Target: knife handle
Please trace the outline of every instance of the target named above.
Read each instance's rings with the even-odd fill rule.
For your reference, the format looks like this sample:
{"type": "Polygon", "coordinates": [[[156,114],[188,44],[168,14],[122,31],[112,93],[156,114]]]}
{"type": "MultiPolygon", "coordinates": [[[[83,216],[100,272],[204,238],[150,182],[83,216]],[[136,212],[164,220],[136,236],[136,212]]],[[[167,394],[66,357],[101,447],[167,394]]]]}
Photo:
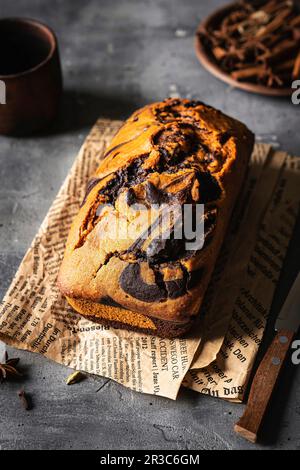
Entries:
{"type": "Polygon", "coordinates": [[[252,383],[248,400],[244,414],[235,425],[234,430],[243,437],[253,443],[257,441],[258,434],[260,429],[271,397],[281,371],[295,333],[287,330],[279,330],[276,334],[265,355],[258,368],[252,383]]]}

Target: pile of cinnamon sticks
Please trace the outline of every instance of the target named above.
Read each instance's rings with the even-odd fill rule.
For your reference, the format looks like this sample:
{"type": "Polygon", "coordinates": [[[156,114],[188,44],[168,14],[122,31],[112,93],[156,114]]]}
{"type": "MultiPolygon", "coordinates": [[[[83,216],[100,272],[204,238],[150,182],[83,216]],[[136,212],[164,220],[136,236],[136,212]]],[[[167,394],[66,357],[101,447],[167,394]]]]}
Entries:
{"type": "Polygon", "coordinates": [[[293,80],[300,78],[300,12],[294,0],[242,0],[214,27],[210,26],[204,31],[200,32],[201,38],[220,67],[233,78],[240,81],[262,84],[269,87],[282,88],[290,87],[293,80]]]}

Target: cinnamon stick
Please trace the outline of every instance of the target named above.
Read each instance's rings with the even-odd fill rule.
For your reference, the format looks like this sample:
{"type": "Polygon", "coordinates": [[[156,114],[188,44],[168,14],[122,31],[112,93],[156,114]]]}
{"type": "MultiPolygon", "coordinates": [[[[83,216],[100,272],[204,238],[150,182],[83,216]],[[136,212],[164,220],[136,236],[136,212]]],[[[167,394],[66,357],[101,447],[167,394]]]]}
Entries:
{"type": "Polygon", "coordinates": [[[300,50],[297,56],[295,61],[293,70],[292,75],[293,79],[295,79],[300,78],[300,50]]]}

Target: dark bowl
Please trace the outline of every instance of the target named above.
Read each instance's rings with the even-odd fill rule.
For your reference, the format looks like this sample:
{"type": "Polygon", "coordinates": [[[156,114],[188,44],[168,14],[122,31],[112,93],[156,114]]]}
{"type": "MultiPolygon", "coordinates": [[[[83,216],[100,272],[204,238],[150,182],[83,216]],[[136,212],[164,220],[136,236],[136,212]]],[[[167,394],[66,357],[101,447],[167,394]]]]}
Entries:
{"type": "Polygon", "coordinates": [[[195,38],[195,49],[197,57],[203,66],[212,74],[224,82],[225,82],[234,87],[242,89],[247,91],[264,95],[275,96],[288,96],[292,94],[293,90],[290,88],[281,88],[269,87],[248,82],[241,82],[233,78],[228,74],[218,65],[213,56],[206,46],[199,33],[204,33],[209,29],[213,29],[220,24],[221,20],[230,13],[238,8],[237,2],[234,2],[217,10],[201,23],[198,27],[195,38]]]}
{"type": "Polygon", "coordinates": [[[57,40],[55,35],[49,27],[35,20],[20,18],[5,18],[0,20],[0,88],[0,134],[22,135],[45,129],[56,116],[58,109],[62,92],[62,75],[57,40]]]}

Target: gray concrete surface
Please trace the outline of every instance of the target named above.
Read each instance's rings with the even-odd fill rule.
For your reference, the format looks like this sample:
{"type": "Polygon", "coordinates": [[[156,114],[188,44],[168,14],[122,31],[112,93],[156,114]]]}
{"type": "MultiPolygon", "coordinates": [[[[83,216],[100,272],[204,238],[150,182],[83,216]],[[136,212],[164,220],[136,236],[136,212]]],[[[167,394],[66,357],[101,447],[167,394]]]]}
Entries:
{"type": "MultiPolygon", "coordinates": [[[[198,63],[193,50],[193,35],[198,22],[210,11],[225,2],[218,0],[190,0],[186,2],[179,0],[115,0],[60,0],[14,0],[0,0],[0,16],[26,16],[43,20],[55,29],[59,38],[65,85],[65,93],[62,111],[53,129],[43,136],[21,139],[0,137],[0,298],[6,292],[15,271],[68,171],[79,148],[90,127],[98,116],[124,118],[135,108],[148,102],[162,99],[177,91],[183,96],[201,99],[246,122],[250,128],[266,140],[273,135],[285,150],[300,154],[299,107],[287,100],[266,98],[231,89],[208,74],[198,63]]],[[[27,375],[23,383],[32,396],[34,408],[31,412],[24,412],[18,405],[16,393],[21,383],[3,383],[0,387],[0,449],[223,449],[300,449],[300,368],[287,366],[266,423],[264,444],[253,446],[234,434],[233,425],[243,410],[243,406],[231,404],[184,390],[176,402],[134,393],[110,381],[91,378],[73,387],[65,387],[64,380],[68,373],[67,369],[34,354],[8,351],[20,356],[27,375]]],[[[299,266],[299,245],[296,235],[274,303],[274,313],[278,309],[294,273],[299,266]]]]}

